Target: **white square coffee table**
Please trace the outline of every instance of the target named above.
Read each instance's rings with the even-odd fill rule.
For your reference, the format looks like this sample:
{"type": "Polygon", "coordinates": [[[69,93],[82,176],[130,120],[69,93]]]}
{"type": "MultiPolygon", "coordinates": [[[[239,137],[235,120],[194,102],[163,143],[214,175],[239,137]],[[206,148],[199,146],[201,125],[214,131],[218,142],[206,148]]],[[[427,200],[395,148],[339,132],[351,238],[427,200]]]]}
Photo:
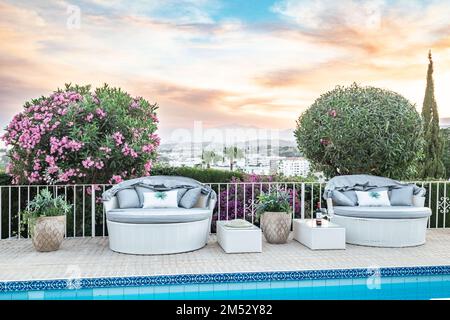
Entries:
{"type": "Polygon", "coordinates": [[[309,219],[293,219],[293,225],[294,239],[313,250],[336,249],[345,249],[345,228],[323,219],[322,222],[322,226],[317,226],[315,220],[309,219]]]}
{"type": "Polygon", "coordinates": [[[217,221],[216,228],[216,232],[217,240],[219,244],[223,249],[227,253],[239,253],[258,252],[262,252],[262,235],[261,231],[258,227],[254,226],[250,228],[240,228],[226,227],[225,225],[228,221],[217,221]]]}

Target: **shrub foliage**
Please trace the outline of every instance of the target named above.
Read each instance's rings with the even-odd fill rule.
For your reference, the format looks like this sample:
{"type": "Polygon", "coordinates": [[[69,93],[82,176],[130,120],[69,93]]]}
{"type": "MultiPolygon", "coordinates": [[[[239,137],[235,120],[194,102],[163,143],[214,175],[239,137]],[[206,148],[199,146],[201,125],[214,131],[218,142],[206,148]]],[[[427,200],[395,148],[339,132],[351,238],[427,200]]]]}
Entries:
{"type": "Polygon", "coordinates": [[[112,88],[107,85],[92,91],[90,86],[78,86],[66,85],[65,89],[57,91],[47,97],[42,97],[25,103],[24,110],[15,116],[7,128],[3,139],[10,148],[8,155],[11,159],[6,171],[11,175],[13,183],[37,184],[72,183],[116,183],[128,178],[150,174],[152,163],[156,156],[156,149],[159,144],[159,138],[155,133],[158,121],[156,114],[157,106],[140,97],[133,97],[118,88],[112,88]]]}
{"type": "Polygon", "coordinates": [[[413,104],[399,94],[374,87],[362,87],[355,84],[349,87],[337,87],[333,90],[319,97],[298,119],[295,133],[299,149],[313,164],[315,168],[322,171],[328,176],[365,173],[401,179],[415,176],[417,172],[417,165],[422,153],[423,142],[422,133],[422,121],[413,104]]]}

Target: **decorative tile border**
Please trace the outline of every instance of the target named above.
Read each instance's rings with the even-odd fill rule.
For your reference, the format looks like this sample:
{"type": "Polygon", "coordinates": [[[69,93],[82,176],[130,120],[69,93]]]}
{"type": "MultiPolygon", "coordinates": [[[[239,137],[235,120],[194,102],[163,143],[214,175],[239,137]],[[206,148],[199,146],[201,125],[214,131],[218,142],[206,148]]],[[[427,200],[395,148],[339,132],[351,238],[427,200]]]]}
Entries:
{"type": "Polygon", "coordinates": [[[63,290],[91,288],[125,287],[138,286],[173,285],[204,284],[221,283],[246,282],[253,282],[299,280],[321,280],[367,278],[375,274],[384,277],[419,276],[446,275],[450,275],[450,265],[444,266],[391,267],[377,268],[341,269],[317,270],[285,271],[261,272],[227,273],[197,274],[164,275],[148,276],[115,277],[95,278],[67,279],[41,280],[11,281],[4,281],[0,282],[0,292],[36,291],[49,290],[63,290]]]}

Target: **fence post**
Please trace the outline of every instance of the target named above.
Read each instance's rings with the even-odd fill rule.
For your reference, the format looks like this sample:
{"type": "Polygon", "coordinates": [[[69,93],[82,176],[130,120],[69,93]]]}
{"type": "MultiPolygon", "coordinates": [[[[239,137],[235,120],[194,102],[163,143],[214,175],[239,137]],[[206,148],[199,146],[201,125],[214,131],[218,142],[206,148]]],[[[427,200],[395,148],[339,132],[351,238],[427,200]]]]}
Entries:
{"type": "Polygon", "coordinates": [[[91,188],[91,228],[91,237],[95,237],[95,220],[96,202],[95,189],[95,185],[92,185],[91,188]]]}
{"type": "Polygon", "coordinates": [[[301,186],[301,219],[305,219],[305,183],[302,183],[301,186]]]}

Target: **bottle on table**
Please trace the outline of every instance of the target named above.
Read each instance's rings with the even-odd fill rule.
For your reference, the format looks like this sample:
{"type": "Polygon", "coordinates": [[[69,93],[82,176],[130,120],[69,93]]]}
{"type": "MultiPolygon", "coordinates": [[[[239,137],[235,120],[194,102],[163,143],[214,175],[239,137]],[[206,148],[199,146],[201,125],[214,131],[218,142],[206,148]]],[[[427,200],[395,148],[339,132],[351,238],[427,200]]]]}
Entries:
{"type": "Polygon", "coordinates": [[[322,217],[321,204],[319,201],[317,204],[317,208],[315,213],[316,219],[315,218],[316,224],[316,226],[321,226],[322,224],[322,217]]]}

